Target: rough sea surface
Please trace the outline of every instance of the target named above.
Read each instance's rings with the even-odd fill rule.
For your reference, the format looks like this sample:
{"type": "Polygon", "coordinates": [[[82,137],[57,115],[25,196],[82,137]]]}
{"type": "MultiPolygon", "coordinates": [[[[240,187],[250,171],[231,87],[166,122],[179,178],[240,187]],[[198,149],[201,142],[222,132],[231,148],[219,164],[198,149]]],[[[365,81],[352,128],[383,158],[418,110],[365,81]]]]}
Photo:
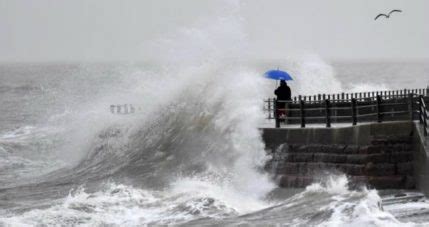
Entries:
{"type": "MultiPolygon", "coordinates": [[[[364,188],[351,190],[347,186],[347,177],[343,175],[332,175],[322,182],[316,182],[304,189],[279,189],[262,168],[268,158],[257,127],[265,123],[261,100],[271,95],[276,83],[260,77],[265,66],[237,61],[210,61],[188,66],[183,61],[171,68],[158,64],[0,64],[0,226],[114,226],[171,225],[199,226],[206,225],[249,225],[270,226],[287,225],[306,226],[310,225],[329,226],[424,226],[429,224],[429,204],[424,197],[417,200],[382,205],[382,198],[388,198],[399,191],[377,191],[364,188]],[[132,104],[136,110],[133,114],[112,114],[109,106],[113,104],[132,104]]],[[[287,60],[285,64],[297,79],[290,83],[294,95],[407,88],[425,88],[428,83],[429,66],[424,62],[399,63],[391,62],[336,62],[329,64],[313,56],[305,59],[287,60]]]]}

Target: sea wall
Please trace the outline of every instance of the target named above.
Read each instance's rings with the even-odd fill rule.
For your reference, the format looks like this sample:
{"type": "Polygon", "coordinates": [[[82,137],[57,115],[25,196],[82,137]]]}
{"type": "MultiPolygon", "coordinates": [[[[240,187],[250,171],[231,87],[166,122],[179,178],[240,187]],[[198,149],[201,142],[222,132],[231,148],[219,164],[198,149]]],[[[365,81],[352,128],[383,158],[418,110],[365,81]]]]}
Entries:
{"type": "Polygon", "coordinates": [[[424,137],[422,129],[417,121],[414,125],[414,133],[413,142],[414,148],[414,168],[416,183],[416,188],[422,192],[427,196],[429,196],[429,137],[424,137]]]}
{"type": "Polygon", "coordinates": [[[381,189],[394,188],[404,188],[408,189],[417,188],[423,190],[429,187],[429,182],[423,180],[429,176],[429,166],[424,145],[418,130],[419,126],[410,121],[397,122],[375,123],[348,127],[328,128],[268,128],[262,129],[262,134],[266,147],[272,158],[266,163],[266,170],[271,173],[281,187],[303,187],[323,177],[326,173],[339,172],[347,174],[351,180],[351,184],[356,185],[365,184],[369,186],[381,189]]]}

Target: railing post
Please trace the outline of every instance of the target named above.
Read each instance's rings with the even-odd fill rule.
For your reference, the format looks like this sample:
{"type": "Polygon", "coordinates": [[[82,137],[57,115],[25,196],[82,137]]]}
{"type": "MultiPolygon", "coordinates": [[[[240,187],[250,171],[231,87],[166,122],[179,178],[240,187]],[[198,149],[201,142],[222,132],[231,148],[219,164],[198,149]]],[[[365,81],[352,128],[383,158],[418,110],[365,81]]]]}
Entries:
{"type": "Polygon", "coordinates": [[[425,123],[423,121],[424,112],[422,111],[424,111],[423,104],[423,95],[420,95],[419,98],[419,120],[421,124],[425,123]]]}
{"type": "Polygon", "coordinates": [[[426,96],[429,96],[429,84],[426,89],[426,96]]]}
{"type": "Polygon", "coordinates": [[[408,95],[408,107],[410,120],[413,121],[414,119],[413,114],[414,116],[413,111],[413,94],[411,93],[409,94],[408,95]]]}
{"type": "Polygon", "coordinates": [[[352,104],[352,125],[356,125],[357,123],[357,110],[356,112],[357,108],[356,109],[357,100],[355,99],[350,100],[353,102],[351,102],[352,104]]]}
{"type": "Polygon", "coordinates": [[[427,117],[428,119],[427,111],[428,110],[424,109],[423,119],[424,129],[424,135],[427,136],[428,136],[427,123],[427,117]]]}
{"type": "Polygon", "coordinates": [[[280,128],[280,121],[278,115],[277,101],[274,97],[273,99],[274,113],[275,122],[275,126],[276,128],[280,128]]]}
{"type": "Polygon", "coordinates": [[[326,99],[325,101],[325,105],[326,121],[326,127],[330,128],[331,126],[330,111],[330,103],[329,99],[326,99]]]}
{"type": "Polygon", "coordinates": [[[272,114],[271,110],[272,112],[271,103],[271,98],[268,98],[268,119],[271,119],[272,114]]]}
{"type": "Polygon", "coordinates": [[[426,108],[426,106],[424,102],[424,96],[422,95],[421,94],[419,98],[420,110],[420,117],[419,115],[420,122],[423,126],[423,128],[424,136],[428,136],[427,122],[428,114],[427,114],[428,112],[426,108]]]}
{"type": "Polygon", "coordinates": [[[304,128],[305,128],[305,122],[306,124],[305,119],[305,101],[303,100],[301,100],[300,105],[301,121],[301,127],[304,128]]]}
{"type": "Polygon", "coordinates": [[[377,120],[380,124],[382,121],[381,105],[382,100],[380,96],[381,95],[377,95],[376,97],[376,101],[377,105],[376,104],[377,110],[377,120]]]}

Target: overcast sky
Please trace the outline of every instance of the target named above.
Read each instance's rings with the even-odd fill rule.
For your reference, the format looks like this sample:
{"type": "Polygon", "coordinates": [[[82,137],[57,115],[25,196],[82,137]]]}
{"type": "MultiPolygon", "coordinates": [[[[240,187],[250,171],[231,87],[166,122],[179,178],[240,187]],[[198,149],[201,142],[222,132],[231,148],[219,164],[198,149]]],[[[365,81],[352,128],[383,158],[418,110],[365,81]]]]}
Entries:
{"type": "MultiPolygon", "coordinates": [[[[15,61],[104,61],[143,60],[151,56],[143,53],[146,42],[152,42],[179,28],[190,27],[198,20],[211,21],[206,17],[215,17],[226,3],[222,1],[182,0],[137,0],[133,1],[123,0],[0,0],[0,61],[6,62],[15,61]]],[[[240,7],[235,13],[242,18],[246,38],[255,58],[276,58],[303,53],[313,53],[329,59],[429,59],[429,0],[294,0],[249,0],[241,2],[240,7]],[[402,9],[403,13],[396,14],[387,20],[382,18],[374,22],[374,17],[379,13],[390,11],[392,9],[402,9]]]]}

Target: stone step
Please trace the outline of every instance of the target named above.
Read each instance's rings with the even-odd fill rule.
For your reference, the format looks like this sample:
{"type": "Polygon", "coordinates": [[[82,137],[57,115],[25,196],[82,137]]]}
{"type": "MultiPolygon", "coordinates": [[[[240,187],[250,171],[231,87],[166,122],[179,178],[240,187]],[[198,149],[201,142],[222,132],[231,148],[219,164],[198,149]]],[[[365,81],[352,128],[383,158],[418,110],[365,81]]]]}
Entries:
{"type": "Polygon", "coordinates": [[[271,169],[267,168],[267,170],[275,175],[298,175],[302,176],[307,175],[312,175],[319,174],[323,172],[338,173],[342,173],[353,176],[367,175],[368,176],[378,176],[401,175],[413,175],[413,166],[412,162],[399,163],[395,164],[391,163],[382,163],[376,164],[372,163],[362,164],[340,164],[313,162],[309,163],[305,162],[297,162],[293,163],[287,162],[278,165],[271,169]]]}
{"type": "Polygon", "coordinates": [[[412,142],[412,137],[410,136],[373,136],[371,139],[371,144],[376,145],[403,144],[411,144],[412,142]]]}
{"type": "Polygon", "coordinates": [[[406,151],[404,152],[378,153],[370,154],[349,154],[327,153],[277,153],[273,154],[272,162],[312,162],[335,163],[361,164],[365,164],[370,162],[375,163],[389,163],[408,162],[413,159],[413,155],[411,151],[406,151]]]}
{"type": "Polygon", "coordinates": [[[309,144],[305,145],[301,144],[284,144],[277,149],[274,153],[286,153],[290,152],[295,153],[327,153],[350,154],[362,154],[385,153],[407,151],[412,151],[412,144],[402,144],[380,145],[367,145],[363,146],[351,145],[344,145],[336,144],[332,145],[320,144],[309,144]]]}
{"type": "MultiPolygon", "coordinates": [[[[382,189],[411,189],[415,188],[415,182],[414,177],[410,176],[349,176],[349,186],[352,188],[357,188],[363,185],[367,185],[371,188],[382,189]]],[[[300,188],[305,187],[313,183],[318,182],[323,182],[321,177],[306,176],[288,175],[279,175],[276,179],[280,187],[295,188],[300,188]]]]}

